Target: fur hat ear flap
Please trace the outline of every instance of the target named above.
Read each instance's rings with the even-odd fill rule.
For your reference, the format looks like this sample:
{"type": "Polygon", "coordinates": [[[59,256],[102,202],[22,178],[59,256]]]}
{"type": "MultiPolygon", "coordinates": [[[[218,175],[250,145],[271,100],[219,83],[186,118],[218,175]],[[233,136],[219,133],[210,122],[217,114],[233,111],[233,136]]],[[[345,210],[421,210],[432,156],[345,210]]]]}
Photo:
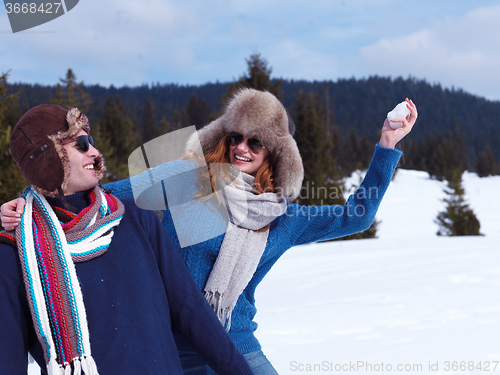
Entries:
{"type": "Polygon", "coordinates": [[[99,151],[99,156],[95,158],[94,163],[94,168],[95,176],[99,182],[100,181],[104,178],[104,177],[106,170],[105,159],[101,153],[99,151]]]}
{"type": "Polygon", "coordinates": [[[288,122],[288,127],[290,135],[293,136],[295,132],[296,128],[295,124],[293,120],[287,110],[288,122]]]}
{"type": "Polygon", "coordinates": [[[295,140],[291,136],[280,138],[277,142],[276,148],[273,154],[275,159],[274,167],[275,191],[286,197],[291,201],[294,201],[299,196],[304,176],[304,171],[301,157],[295,140]]]}

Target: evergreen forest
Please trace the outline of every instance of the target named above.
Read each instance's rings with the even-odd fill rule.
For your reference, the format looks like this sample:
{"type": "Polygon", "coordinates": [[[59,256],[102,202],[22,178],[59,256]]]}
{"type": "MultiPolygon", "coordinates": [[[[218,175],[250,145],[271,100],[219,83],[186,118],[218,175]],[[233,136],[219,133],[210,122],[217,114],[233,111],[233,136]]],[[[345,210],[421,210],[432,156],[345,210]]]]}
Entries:
{"type": "MultiPolygon", "coordinates": [[[[304,186],[325,186],[327,192],[342,188],[342,178],[351,174],[354,170],[367,168],[387,112],[407,97],[413,100],[418,107],[419,117],[411,135],[397,145],[405,152],[399,167],[427,171],[431,177],[450,181],[457,173],[461,174],[464,170],[475,171],[481,176],[500,174],[500,102],[489,101],[458,89],[450,89],[415,78],[394,78],[374,76],[363,79],[339,79],[335,81],[310,81],[275,79],[266,60],[257,53],[246,59],[247,70],[235,82],[188,85],[153,83],[135,87],[105,87],[98,85],[88,85],[70,69],[61,73],[60,81],[52,86],[9,82],[8,72],[0,72],[0,203],[18,196],[26,184],[10,157],[8,146],[11,131],[22,114],[30,108],[40,104],[53,103],[67,107],[76,106],[86,112],[89,117],[96,146],[106,157],[108,169],[106,182],[128,177],[127,159],[130,153],[142,144],[162,134],[192,125],[200,128],[220,115],[224,104],[234,91],[241,87],[251,87],[272,92],[282,101],[296,124],[295,138],[302,156],[306,173],[304,186]]],[[[300,196],[300,203],[314,205],[321,204],[344,203],[340,193],[323,197],[300,196]]]]}

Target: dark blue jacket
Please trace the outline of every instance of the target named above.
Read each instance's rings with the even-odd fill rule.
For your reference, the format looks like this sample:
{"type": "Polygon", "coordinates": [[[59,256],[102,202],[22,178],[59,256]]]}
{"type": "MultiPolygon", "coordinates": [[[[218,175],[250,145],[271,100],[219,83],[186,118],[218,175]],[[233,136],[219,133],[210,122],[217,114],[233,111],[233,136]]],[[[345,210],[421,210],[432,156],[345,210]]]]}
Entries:
{"type": "MultiPolygon", "coordinates": [[[[100,375],[148,375],[183,374],[172,334],[172,327],[184,336],[214,370],[221,374],[253,374],[244,358],[234,345],[203,296],[179,254],[154,213],[138,209],[133,201],[122,200],[125,206],[125,215],[116,230],[109,249],[101,256],[86,262],[75,264],[83,295],[88,321],[92,354],[96,362],[100,375]]],[[[45,366],[42,349],[36,338],[28,305],[17,249],[5,244],[0,244],[0,374],[11,375],[27,375],[27,354],[29,350],[44,372],[45,366]]],[[[88,204],[84,192],[67,197],[68,202],[80,210],[88,204]]],[[[49,199],[50,204],[61,206],[59,199],[49,199]]]]}

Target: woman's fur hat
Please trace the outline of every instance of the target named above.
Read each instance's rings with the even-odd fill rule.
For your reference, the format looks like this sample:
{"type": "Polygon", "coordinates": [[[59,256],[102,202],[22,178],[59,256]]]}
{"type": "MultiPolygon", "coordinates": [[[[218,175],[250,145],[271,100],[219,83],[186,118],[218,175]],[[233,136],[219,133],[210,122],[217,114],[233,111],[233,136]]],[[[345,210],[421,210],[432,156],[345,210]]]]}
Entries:
{"type": "Polygon", "coordinates": [[[238,91],[228,103],[222,116],[205,126],[189,138],[186,150],[196,150],[196,136],[198,137],[204,152],[211,150],[227,133],[237,132],[247,137],[254,137],[262,141],[265,146],[270,152],[273,158],[274,181],[275,191],[282,194],[293,202],[299,195],[304,175],[302,160],[296,143],[293,137],[295,125],[282,104],[275,96],[268,92],[264,92],[253,89],[246,88],[238,91]]]}
{"type": "MultiPolygon", "coordinates": [[[[88,118],[76,108],[71,108],[69,111],[57,105],[46,104],[32,108],[23,115],[12,132],[10,142],[10,151],[17,165],[21,170],[23,177],[41,193],[46,196],[54,197],[59,195],[60,188],[65,191],[67,179],[71,172],[69,166],[67,153],[62,142],[73,137],[82,129],[89,134],[90,130],[88,118]]],[[[101,180],[106,170],[104,159],[101,154],[95,159],[94,169],[96,177],[101,180]]]]}

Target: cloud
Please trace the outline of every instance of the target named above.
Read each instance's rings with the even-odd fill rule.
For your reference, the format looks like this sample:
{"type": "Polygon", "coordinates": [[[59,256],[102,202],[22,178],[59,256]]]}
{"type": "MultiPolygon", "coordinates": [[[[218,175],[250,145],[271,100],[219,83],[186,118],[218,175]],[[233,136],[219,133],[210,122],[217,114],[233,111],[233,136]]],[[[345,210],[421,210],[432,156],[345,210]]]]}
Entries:
{"type": "Polygon", "coordinates": [[[439,82],[445,86],[455,86],[473,93],[481,93],[495,99],[500,99],[500,76],[497,71],[500,64],[500,24],[498,20],[500,16],[500,6],[492,6],[473,10],[461,17],[450,17],[434,22],[420,31],[406,35],[381,39],[375,43],[361,49],[360,55],[366,74],[425,77],[429,82],[439,82]]]}
{"type": "Polygon", "coordinates": [[[328,26],[321,30],[320,35],[327,40],[341,40],[343,41],[349,39],[355,38],[366,34],[368,32],[364,28],[360,27],[338,27],[328,26]]]}
{"type": "Polygon", "coordinates": [[[192,8],[177,4],[170,0],[146,0],[139,2],[112,0],[103,2],[90,0],[85,2],[80,2],[77,7],[60,18],[28,31],[4,36],[0,42],[0,59],[4,70],[12,69],[10,81],[19,80],[33,82],[33,73],[36,72],[37,82],[53,84],[72,66],[79,77],[92,77],[90,82],[86,79],[86,83],[121,84],[137,85],[145,82],[144,74],[152,64],[161,64],[166,68],[192,68],[194,64],[194,54],[188,45],[177,42],[180,37],[190,33],[196,27],[201,26],[202,22],[192,8]]]}
{"type": "Polygon", "coordinates": [[[330,54],[310,48],[300,42],[300,44],[292,40],[286,40],[276,44],[267,51],[264,51],[264,56],[269,59],[273,68],[273,76],[280,77],[297,79],[318,80],[328,79],[330,77],[336,77],[338,74],[336,58],[330,54]]]}
{"type": "MultiPolygon", "coordinates": [[[[0,39],[0,72],[12,69],[9,81],[54,84],[72,67],[79,78],[90,84],[137,85],[150,82],[202,83],[217,80],[226,81],[240,76],[246,69],[245,60],[252,52],[260,52],[273,68],[273,77],[317,80],[370,75],[413,76],[495,98],[500,98],[500,75],[496,74],[496,67],[500,65],[500,26],[496,20],[500,18],[500,6],[481,8],[463,14],[470,4],[450,2],[415,3],[403,8],[395,6],[397,0],[361,0],[357,2],[319,0],[312,5],[303,1],[261,0],[250,2],[235,0],[145,0],[140,2],[129,0],[84,0],[64,16],[26,32],[2,35],[0,39]],[[410,12],[413,17],[405,19],[410,12]]],[[[0,28],[9,29],[7,16],[0,13],[0,28]]],[[[477,0],[483,4],[491,0],[477,0]]]]}

